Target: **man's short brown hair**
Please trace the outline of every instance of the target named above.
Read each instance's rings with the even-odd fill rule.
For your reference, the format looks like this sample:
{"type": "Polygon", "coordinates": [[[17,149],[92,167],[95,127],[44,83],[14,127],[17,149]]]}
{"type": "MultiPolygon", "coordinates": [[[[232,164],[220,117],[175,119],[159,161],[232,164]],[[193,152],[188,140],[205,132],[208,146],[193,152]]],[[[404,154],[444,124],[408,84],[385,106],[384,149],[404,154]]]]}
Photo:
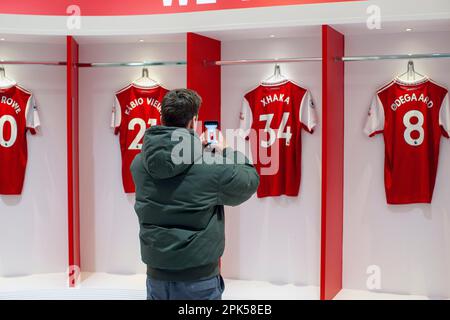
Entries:
{"type": "Polygon", "coordinates": [[[162,102],[162,107],[161,112],[163,125],[174,127],[186,128],[193,117],[198,116],[200,105],[201,107],[202,100],[198,93],[192,90],[186,89],[176,89],[167,93],[162,102]]]}

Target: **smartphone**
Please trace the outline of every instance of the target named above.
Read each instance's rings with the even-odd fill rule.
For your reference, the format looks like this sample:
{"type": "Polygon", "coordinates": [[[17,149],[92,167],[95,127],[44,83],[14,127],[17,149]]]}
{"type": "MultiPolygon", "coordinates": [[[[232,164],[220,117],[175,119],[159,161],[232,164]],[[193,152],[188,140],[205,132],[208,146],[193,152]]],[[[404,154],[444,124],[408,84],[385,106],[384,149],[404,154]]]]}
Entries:
{"type": "Polygon", "coordinates": [[[213,145],[218,143],[217,131],[219,126],[219,125],[218,121],[205,121],[205,125],[207,137],[207,141],[208,145],[213,145]]]}

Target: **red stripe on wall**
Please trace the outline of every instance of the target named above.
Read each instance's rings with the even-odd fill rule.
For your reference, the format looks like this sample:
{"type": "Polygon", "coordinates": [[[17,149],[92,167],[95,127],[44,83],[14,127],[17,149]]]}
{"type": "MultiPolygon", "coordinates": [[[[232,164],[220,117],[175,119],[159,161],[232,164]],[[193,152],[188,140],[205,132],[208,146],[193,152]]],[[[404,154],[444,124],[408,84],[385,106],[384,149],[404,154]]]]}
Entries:
{"type": "Polygon", "coordinates": [[[0,13],[7,14],[49,15],[64,16],[72,13],[67,12],[69,7],[73,5],[80,6],[82,16],[107,16],[130,15],[143,15],[190,12],[201,11],[237,9],[276,6],[297,5],[327,3],[347,2],[362,1],[360,0],[249,0],[245,1],[241,0],[216,0],[216,3],[202,4],[202,1],[196,0],[181,0],[187,5],[180,5],[178,0],[166,1],[173,4],[169,6],[164,6],[164,0],[129,0],[127,1],[119,0],[97,1],[87,0],[22,0],[18,1],[0,1],[0,13]]]}
{"type": "Polygon", "coordinates": [[[216,61],[221,59],[221,42],[216,40],[192,33],[188,33],[187,38],[187,87],[198,92],[202,98],[203,102],[199,116],[199,120],[204,121],[211,120],[221,122],[221,70],[220,66],[206,66],[204,61],[216,61]]]}
{"type": "Polygon", "coordinates": [[[323,26],[322,34],[323,40],[323,128],[322,155],[322,203],[321,258],[321,286],[320,295],[322,300],[331,300],[342,288],[343,227],[344,152],[344,63],[335,59],[344,56],[344,51],[345,40],[343,35],[328,26],[323,26]]]}
{"type": "Polygon", "coordinates": [[[80,268],[80,212],[79,189],[79,138],[78,82],[78,45],[72,37],[68,35],[67,40],[67,149],[68,189],[68,234],[69,256],[69,286],[76,287],[80,268]]]}

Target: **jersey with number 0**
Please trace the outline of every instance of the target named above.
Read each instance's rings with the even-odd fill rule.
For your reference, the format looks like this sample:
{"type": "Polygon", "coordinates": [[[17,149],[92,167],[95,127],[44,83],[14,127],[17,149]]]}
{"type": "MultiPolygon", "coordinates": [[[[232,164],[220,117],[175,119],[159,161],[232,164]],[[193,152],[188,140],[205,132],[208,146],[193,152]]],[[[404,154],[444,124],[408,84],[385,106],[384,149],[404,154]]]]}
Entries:
{"type": "Polygon", "coordinates": [[[315,108],[310,92],[289,80],[274,84],[262,84],[252,91],[245,95],[240,120],[240,126],[243,136],[249,136],[252,146],[253,161],[260,176],[260,183],[257,193],[258,198],[286,195],[295,197],[299,195],[301,176],[301,160],[302,152],[301,129],[304,129],[311,134],[317,123],[317,117],[315,108]]]}
{"type": "Polygon", "coordinates": [[[382,132],[384,136],[385,148],[385,185],[387,201],[390,204],[431,203],[435,184],[438,162],[441,136],[449,137],[450,131],[450,115],[448,90],[427,79],[414,83],[404,83],[399,80],[395,80],[380,90],[373,99],[364,132],[371,137],[382,132]]]}
{"type": "Polygon", "coordinates": [[[39,125],[39,119],[35,102],[31,93],[17,85],[7,88],[0,88],[0,194],[5,195],[18,195],[22,193],[28,155],[26,134],[28,130],[35,135],[35,130],[39,125]]]}
{"type": "Polygon", "coordinates": [[[160,86],[148,87],[142,87],[132,84],[116,93],[115,104],[113,110],[112,128],[115,128],[115,133],[120,135],[120,145],[122,157],[122,175],[124,191],[127,193],[135,193],[135,187],[130,170],[130,166],[136,155],[140,153],[142,148],[144,134],[147,128],[160,124],[161,110],[161,103],[168,90],[160,86]]]}

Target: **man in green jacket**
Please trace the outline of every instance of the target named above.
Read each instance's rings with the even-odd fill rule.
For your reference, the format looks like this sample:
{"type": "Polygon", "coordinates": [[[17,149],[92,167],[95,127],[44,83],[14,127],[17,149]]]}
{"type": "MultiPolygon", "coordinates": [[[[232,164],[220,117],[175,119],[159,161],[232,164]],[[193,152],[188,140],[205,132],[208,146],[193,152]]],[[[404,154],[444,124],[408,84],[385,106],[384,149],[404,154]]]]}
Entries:
{"type": "Polygon", "coordinates": [[[152,300],[221,300],[224,286],[219,267],[220,258],[223,254],[225,245],[224,226],[224,205],[237,206],[248,200],[256,192],[259,182],[259,177],[255,169],[244,155],[227,147],[222,138],[215,146],[205,148],[205,144],[195,132],[201,99],[196,92],[184,89],[170,91],[163,99],[161,113],[162,125],[149,128],[145,135],[142,151],[134,160],[131,166],[131,170],[136,188],[136,199],[135,210],[138,216],[140,228],[141,259],[147,266],[147,299],[152,300]]]}

